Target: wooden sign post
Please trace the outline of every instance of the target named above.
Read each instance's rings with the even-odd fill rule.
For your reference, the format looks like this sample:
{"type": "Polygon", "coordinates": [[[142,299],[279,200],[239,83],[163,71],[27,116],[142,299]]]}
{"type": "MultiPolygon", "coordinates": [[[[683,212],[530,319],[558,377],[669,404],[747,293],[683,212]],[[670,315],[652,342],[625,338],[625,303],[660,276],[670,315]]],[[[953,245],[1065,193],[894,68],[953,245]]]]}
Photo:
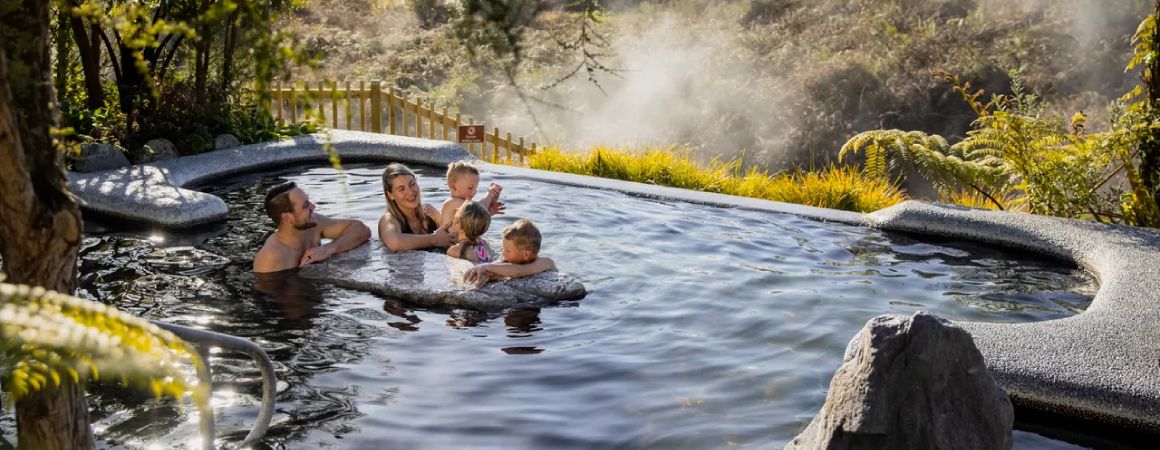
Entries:
{"type": "Polygon", "coordinates": [[[484,129],[484,125],[481,124],[477,125],[458,125],[458,143],[479,143],[483,142],[485,133],[484,129]]]}

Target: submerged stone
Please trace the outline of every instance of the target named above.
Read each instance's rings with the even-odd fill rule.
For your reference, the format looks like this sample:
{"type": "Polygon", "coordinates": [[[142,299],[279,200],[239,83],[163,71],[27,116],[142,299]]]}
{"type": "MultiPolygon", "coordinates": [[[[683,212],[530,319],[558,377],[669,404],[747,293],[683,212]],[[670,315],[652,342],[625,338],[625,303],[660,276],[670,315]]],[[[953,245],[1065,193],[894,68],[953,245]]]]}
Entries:
{"type": "Polygon", "coordinates": [[[805,430],[787,445],[787,449],[1008,449],[1012,444],[1013,409],[1006,393],[995,383],[968,332],[924,311],[911,316],[882,316],[872,319],[849,344],[842,365],[834,375],[822,409],[805,430]]]}
{"type": "Polygon", "coordinates": [[[557,272],[548,272],[522,278],[493,281],[478,289],[462,281],[463,274],[473,266],[469,261],[449,257],[442,253],[423,251],[389,252],[378,240],[351,251],[336,255],[323,262],[310,265],[300,270],[300,276],[328,282],[344,288],[366,291],[427,306],[464,307],[484,311],[498,311],[517,306],[538,306],[566,300],[581,299],[587,294],[585,288],[573,275],[557,272]]]}

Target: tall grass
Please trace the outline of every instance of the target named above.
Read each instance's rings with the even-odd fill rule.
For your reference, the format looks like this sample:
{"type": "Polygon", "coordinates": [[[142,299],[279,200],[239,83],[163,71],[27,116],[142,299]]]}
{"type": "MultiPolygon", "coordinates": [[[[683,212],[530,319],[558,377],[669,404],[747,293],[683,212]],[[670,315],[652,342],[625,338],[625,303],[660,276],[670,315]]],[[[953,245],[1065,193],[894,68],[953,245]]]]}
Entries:
{"type": "Polygon", "coordinates": [[[670,148],[648,148],[641,152],[597,146],[586,153],[569,153],[553,147],[545,149],[531,157],[530,164],[532,168],[631,181],[821,207],[860,212],[869,212],[893,205],[907,199],[896,184],[874,177],[867,176],[859,168],[831,166],[817,171],[799,171],[770,174],[755,167],[742,172],[740,160],[723,161],[715,159],[705,164],[698,163],[692,158],[690,149],[670,148]]]}

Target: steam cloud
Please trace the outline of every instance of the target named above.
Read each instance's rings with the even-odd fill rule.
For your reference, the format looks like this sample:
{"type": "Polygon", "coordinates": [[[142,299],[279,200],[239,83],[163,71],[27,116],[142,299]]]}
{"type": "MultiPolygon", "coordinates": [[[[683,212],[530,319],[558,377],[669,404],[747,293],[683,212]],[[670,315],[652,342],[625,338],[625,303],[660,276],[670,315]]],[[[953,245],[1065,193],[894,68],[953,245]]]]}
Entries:
{"type": "MultiPolygon", "coordinates": [[[[732,8],[733,16],[721,13],[692,18],[687,14],[663,13],[623,26],[610,36],[617,59],[607,64],[620,69],[621,78],[600,74],[597,79],[602,90],[585,79],[584,73],[550,91],[532,93],[546,101],[568,106],[566,110],[532,102],[531,106],[545,135],[533,136],[537,141],[572,149],[584,149],[596,145],[668,146],[672,144],[693,146],[705,156],[733,157],[744,151],[745,159],[778,170],[807,159],[801,154],[809,149],[794,148],[791,135],[807,124],[802,115],[817,113],[802,107],[804,87],[793,84],[788,75],[753,63],[754,55],[739,41],[746,32],[739,19],[745,8],[732,8]]],[[[1148,0],[1069,0],[1067,6],[1041,0],[978,0],[977,7],[989,17],[1016,16],[1032,22],[1053,14],[1066,14],[1062,21],[1071,25],[1069,44],[1078,54],[1100,46],[1114,48],[1120,57],[1129,52],[1125,38],[1151,6],[1148,0]],[[1107,11],[1119,11],[1113,18],[1107,11]]],[[[1119,94],[1115,91],[1132,77],[1099,61],[1088,61],[1088,65],[1101,65],[1063,77],[1058,83],[1079,86],[1070,91],[1102,90],[1100,102],[1119,94]]],[[[500,127],[531,136],[534,131],[525,106],[514,102],[510,92],[495,92],[488,113],[500,127]]]]}

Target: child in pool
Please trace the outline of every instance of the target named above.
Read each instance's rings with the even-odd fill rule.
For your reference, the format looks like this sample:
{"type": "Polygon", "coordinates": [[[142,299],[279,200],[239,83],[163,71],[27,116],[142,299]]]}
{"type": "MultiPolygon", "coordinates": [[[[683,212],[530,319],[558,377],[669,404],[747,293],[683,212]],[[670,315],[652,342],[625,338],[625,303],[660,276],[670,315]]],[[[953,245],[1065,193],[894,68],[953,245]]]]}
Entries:
{"type": "Polygon", "coordinates": [[[542,240],[541,233],[531,221],[526,219],[521,219],[503,230],[503,249],[501,261],[481,264],[475,266],[464,274],[464,281],[473,284],[477,287],[481,287],[491,279],[497,277],[516,278],[530,276],[543,272],[557,270],[553,260],[549,258],[538,256],[542,240]]]}
{"type": "Polygon", "coordinates": [[[459,209],[456,214],[451,228],[453,232],[457,231],[457,237],[459,242],[448,248],[447,252],[449,256],[467,260],[477,264],[482,263],[488,263],[498,259],[487,240],[481,237],[487,231],[491,221],[491,216],[487,209],[480,203],[468,200],[459,209]]]}
{"type": "MultiPolygon", "coordinates": [[[[449,164],[446,176],[451,197],[442,203],[440,223],[452,223],[457,212],[464,203],[474,198],[477,192],[480,176],[477,168],[466,162],[460,161],[449,164]]],[[[492,215],[502,213],[503,202],[499,202],[499,196],[502,190],[502,186],[492,183],[489,188],[486,196],[478,202],[492,215]]]]}

